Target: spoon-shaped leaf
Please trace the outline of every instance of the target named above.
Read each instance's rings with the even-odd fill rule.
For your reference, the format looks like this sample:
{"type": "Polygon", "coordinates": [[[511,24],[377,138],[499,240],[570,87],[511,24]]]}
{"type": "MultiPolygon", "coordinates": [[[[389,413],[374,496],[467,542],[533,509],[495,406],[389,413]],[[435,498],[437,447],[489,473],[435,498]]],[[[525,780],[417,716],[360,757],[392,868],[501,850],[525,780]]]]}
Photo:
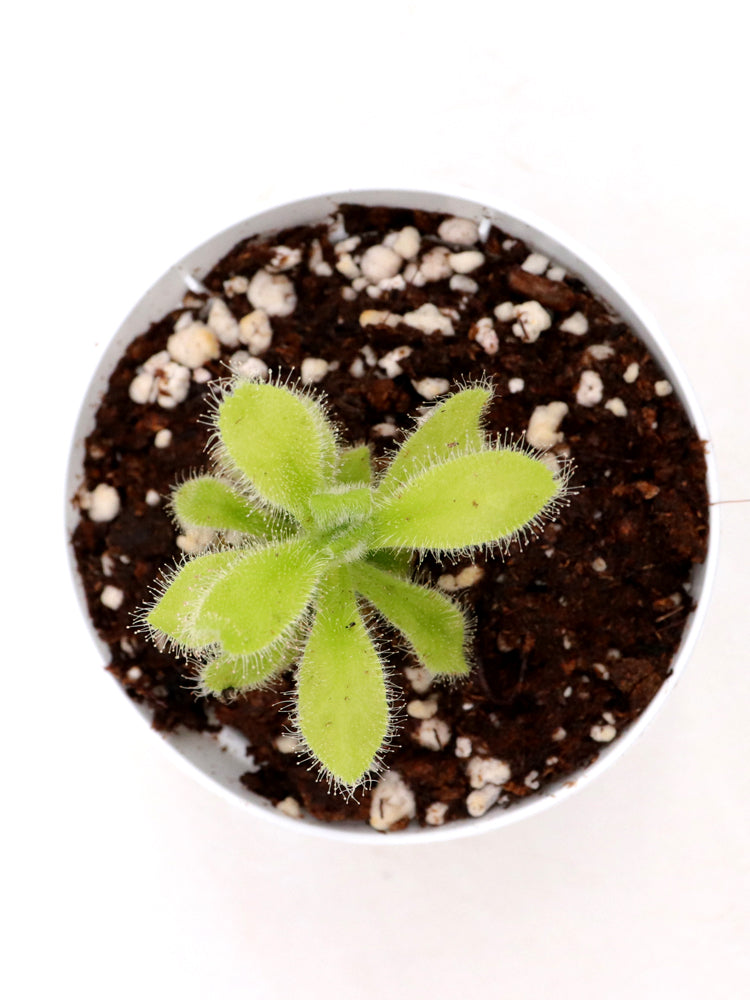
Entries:
{"type": "Polygon", "coordinates": [[[242,691],[261,686],[277,673],[289,666],[293,658],[294,654],[290,646],[282,645],[262,652],[254,657],[235,657],[225,653],[220,654],[203,667],[200,672],[201,685],[204,692],[209,694],[220,695],[228,689],[242,691]]]}
{"type": "Polygon", "coordinates": [[[301,618],[311,602],[316,586],[325,566],[325,559],[303,538],[294,539],[239,553],[231,566],[211,589],[198,610],[195,627],[201,634],[220,644],[224,652],[234,656],[252,656],[270,647],[284,643],[293,627],[301,618]]]}
{"type": "Polygon", "coordinates": [[[417,471],[433,461],[444,461],[457,451],[477,451],[485,444],[485,436],[481,426],[482,415],[492,396],[491,389],[477,386],[459,391],[433,408],[428,417],[402,444],[390,464],[379,487],[379,493],[389,493],[417,471]]]}
{"type": "Polygon", "coordinates": [[[202,644],[197,637],[195,621],[198,610],[206,595],[237,558],[235,549],[199,555],[182,565],[170,580],[163,594],[145,616],[146,624],[179,646],[198,649],[202,644]]]}
{"type": "Polygon", "coordinates": [[[467,642],[467,627],[463,612],[457,604],[436,590],[426,588],[386,572],[369,562],[362,562],[350,564],[350,574],[355,589],[379,611],[408,641],[421,664],[429,669],[431,673],[460,675],[468,673],[469,669],[465,654],[467,642]]]}
{"type": "Polygon", "coordinates": [[[370,450],[367,445],[356,447],[343,450],[340,456],[338,467],[335,474],[335,478],[338,483],[356,486],[369,486],[371,479],[371,461],[370,450]]]}
{"type": "Polygon", "coordinates": [[[298,670],[298,723],[301,734],[314,755],[332,777],[345,785],[355,786],[372,766],[388,732],[388,704],[382,665],[364,623],[345,571],[337,568],[328,574],[321,589],[316,617],[298,670]]]}
{"type": "Polygon", "coordinates": [[[332,427],[320,402],[302,393],[277,385],[252,381],[236,382],[218,406],[216,424],[220,437],[220,460],[233,471],[238,471],[248,479],[260,499],[299,518],[305,515],[307,497],[323,490],[336,456],[336,443],[332,427]]]}
{"type": "Polygon", "coordinates": [[[265,538],[272,537],[273,529],[269,518],[259,511],[251,509],[248,504],[228,483],[209,475],[205,475],[185,481],[172,494],[172,507],[180,525],[212,528],[218,530],[236,530],[251,535],[265,538]]]}
{"type": "Polygon", "coordinates": [[[564,490],[564,486],[547,465],[532,456],[513,449],[494,448],[489,450],[459,455],[439,465],[433,465],[414,475],[376,508],[373,516],[374,528],[373,547],[395,547],[448,552],[508,540],[542,513],[564,490]]]}

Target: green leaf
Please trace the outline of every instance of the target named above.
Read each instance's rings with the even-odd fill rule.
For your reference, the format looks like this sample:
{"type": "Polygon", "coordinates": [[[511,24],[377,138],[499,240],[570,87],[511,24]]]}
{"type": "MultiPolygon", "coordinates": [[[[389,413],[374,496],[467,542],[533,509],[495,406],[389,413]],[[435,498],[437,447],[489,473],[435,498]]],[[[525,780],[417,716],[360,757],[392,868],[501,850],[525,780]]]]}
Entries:
{"type": "Polygon", "coordinates": [[[412,575],[413,554],[407,550],[389,549],[380,548],[368,553],[365,558],[366,562],[395,575],[411,579],[412,575]]]}
{"type": "Polygon", "coordinates": [[[467,626],[464,614],[458,605],[438,591],[395,576],[367,562],[352,563],[349,569],[354,588],[404,635],[421,664],[435,674],[466,675],[470,670],[464,653],[467,643],[467,626]]]}
{"type": "Polygon", "coordinates": [[[562,486],[548,466],[530,455],[516,450],[499,448],[459,455],[442,464],[429,467],[414,476],[376,508],[373,515],[374,529],[372,547],[412,548],[421,551],[455,551],[509,539],[536,518],[561,492],[562,486]]]}
{"type": "Polygon", "coordinates": [[[173,576],[163,594],[146,616],[147,624],[179,645],[189,648],[198,648],[200,644],[196,639],[195,620],[199,608],[208,593],[237,558],[237,550],[227,550],[197,556],[184,564],[173,576]]]}
{"type": "Polygon", "coordinates": [[[290,645],[282,645],[263,652],[254,657],[236,657],[225,653],[221,654],[202,667],[200,674],[202,688],[206,693],[220,695],[229,688],[239,692],[254,688],[260,687],[276,674],[287,668],[293,660],[294,653],[290,645]]]}
{"type": "Polygon", "coordinates": [[[382,665],[366,628],[344,569],[335,569],[328,574],[322,587],[315,619],[298,672],[298,722],[301,734],[314,755],[332,777],[345,785],[356,786],[372,766],[388,732],[388,703],[382,665]]]}
{"type": "Polygon", "coordinates": [[[251,656],[285,641],[294,625],[298,623],[311,602],[316,586],[325,566],[325,560],[305,539],[295,539],[239,553],[231,567],[212,588],[200,606],[195,625],[201,635],[210,636],[212,641],[220,644],[224,652],[234,656],[251,656]]]}
{"type": "Polygon", "coordinates": [[[324,489],[336,456],[336,443],[333,429],[322,406],[317,400],[288,388],[268,383],[243,381],[236,383],[219,405],[216,421],[221,440],[220,455],[231,468],[247,477],[260,499],[299,518],[305,513],[309,496],[324,489]]]}
{"type": "Polygon", "coordinates": [[[367,445],[345,449],[340,454],[338,467],[334,478],[338,483],[356,486],[368,486],[371,481],[371,461],[370,450],[367,445]]]}
{"type": "Polygon", "coordinates": [[[340,525],[360,523],[368,517],[372,507],[372,491],[366,487],[353,487],[335,492],[327,492],[313,495],[309,499],[309,508],[316,526],[320,529],[324,530],[336,527],[340,525]]]}
{"type": "Polygon", "coordinates": [[[450,458],[457,451],[463,452],[480,450],[485,445],[485,436],[481,426],[482,415],[493,394],[488,388],[477,386],[459,391],[433,408],[425,422],[406,438],[391,462],[379,486],[379,492],[383,494],[390,493],[402,483],[427,465],[450,458]]]}
{"type": "Polygon", "coordinates": [[[185,481],[172,494],[172,504],[175,515],[182,526],[206,527],[224,531],[234,530],[265,538],[272,537],[273,529],[270,520],[259,511],[250,509],[246,500],[227,483],[208,474],[185,481]]]}

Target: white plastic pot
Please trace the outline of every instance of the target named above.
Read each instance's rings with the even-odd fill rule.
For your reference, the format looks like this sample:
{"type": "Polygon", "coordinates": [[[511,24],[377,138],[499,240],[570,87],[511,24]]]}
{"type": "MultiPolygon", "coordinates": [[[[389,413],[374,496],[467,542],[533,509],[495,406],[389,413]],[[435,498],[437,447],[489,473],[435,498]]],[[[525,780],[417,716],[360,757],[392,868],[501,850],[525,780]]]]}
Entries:
{"type": "MultiPolygon", "coordinates": [[[[180,303],[187,286],[204,276],[236,243],[255,234],[321,221],[343,202],[411,208],[441,212],[490,222],[545,254],[569,273],[579,276],[595,294],[606,300],[639,337],[661,365],[701,439],[711,441],[692,389],[655,322],[614,274],[590,253],[549,225],[522,213],[460,196],[414,190],[365,190],[339,192],[303,199],[272,208],[232,226],[199,246],[166,272],[139,301],[110,342],[93,377],[77,423],[68,469],[67,497],[73,497],[83,482],[84,440],[93,428],[97,409],[113,369],[129,342],[180,303]]],[[[243,787],[238,778],[247,768],[244,737],[225,733],[221,745],[214,736],[189,732],[154,734],[199,781],[257,815],[300,831],[361,843],[411,843],[451,839],[494,830],[540,812],[561,801],[603,774],[638,738],[655,717],[682,675],[704,619],[718,555],[717,507],[710,506],[708,555],[705,563],[695,568],[691,588],[697,606],[687,622],[669,676],[642,715],[614,743],[602,747],[595,763],[509,808],[491,810],[482,817],[454,821],[442,827],[424,829],[412,824],[407,830],[382,835],[362,823],[328,824],[307,816],[294,820],[243,787]]],[[[710,446],[707,455],[709,500],[717,498],[716,471],[710,446]]],[[[81,605],[88,620],[83,590],[71,549],[71,566],[81,605]]],[[[91,627],[92,637],[105,663],[109,658],[109,650],[91,627]]],[[[72,535],[78,515],[72,503],[68,505],[68,529],[72,535]]],[[[132,702],[146,724],[150,724],[150,711],[132,702]]]]}

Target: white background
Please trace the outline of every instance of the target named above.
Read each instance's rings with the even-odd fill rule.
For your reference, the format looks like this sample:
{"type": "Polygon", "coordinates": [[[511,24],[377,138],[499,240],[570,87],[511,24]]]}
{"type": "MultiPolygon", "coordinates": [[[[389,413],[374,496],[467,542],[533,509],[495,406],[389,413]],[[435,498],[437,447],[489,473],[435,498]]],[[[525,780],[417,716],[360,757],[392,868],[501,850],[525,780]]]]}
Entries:
{"type": "Polygon", "coordinates": [[[750,359],[747,55],[740,2],[652,2],[380,3],[72,2],[16,4],[4,18],[2,76],[3,474],[3,698],[2,943],[9,951],[0,968],[8,998],[93,997],[412,998],[467,997],[681,1000],[750,997],[750,673],[748,661],[749,505],[722,507],[722,556],[711,611],[686,675],[643,740],[600,781],[551,811],[508,829],[465,841],[416,847],[333,845],[256,820],[192,782],[164,754],[102,669],[70,587],[62,526],[64,468],[79,401],[104,346],[134,302],[175,259],[232,222],[291,197],[350,187],[461,185],[540,214],[598,252],[654,311],[695,387],[712,432],[725,500],[750,498],[748,378],[750,359]]]}

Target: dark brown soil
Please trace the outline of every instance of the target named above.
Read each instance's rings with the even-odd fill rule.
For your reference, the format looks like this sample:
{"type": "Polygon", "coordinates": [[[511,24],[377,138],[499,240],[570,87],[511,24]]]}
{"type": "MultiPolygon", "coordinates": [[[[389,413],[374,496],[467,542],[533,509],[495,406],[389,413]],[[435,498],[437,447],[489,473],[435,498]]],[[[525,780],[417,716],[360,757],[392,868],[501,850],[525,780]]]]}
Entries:
{"type": "MultiPolygon", "coordinates": [[[[206,384],[193,380],[186,400],[173,409],[131,402],[128,390],[139,366],[164,347],[176,320],[189,306],[197,319],[210,296],[223,298],[237,318],[252,310],[245,294],[225,295],[223,281],[238,274],[250,277],[271,259],[274,245],[303,249],[301,262],[288,271],[299,301],[290,317],[272,317],[273,340],[263,359],[274,372],[297,373],[306,356],[339,363],[320,383],[351,442],[370,441],[379,455],[394,442],[372,429],[389,420],[404,429],[423,400],[412,383],[428,376],[456,383],[489,375],[498,389],[489,429],[524,433],[535,406],[559,400],[568,404],[560,450],[575,461],[574,485],[581,488],[567,509],[523,550],[501,559],[481,559],[483,579],[455,595],[473,608],[477,622],[474,673],[465,685],[433,687],[447,742],[440,750],[419,743],[420,720],[401,710],[398,738],[384,760],[413,791],[420,824],[432,802],[447,804],[446,821],[467,815],[467,753],[506,761],[512,773],[499,798],[502,808],[593,761],[603,745],[591,735],[613,725],[618,735],[640,714],[665,680],[691,606],[689,583],[694,564],[704,559],[708,534],[704,451],[675,393],[660,395],[655,387],[665,376],[638,338],[572,275],[556,280],[521,269],[530,248],[493,228],[482,246],[486,261],[470,275],[480,288],[464,296],[443,280],[388,291],[373,299],[365,289],[341,294],[352,282],[339,273],[327,223],[241,243],[204,280],[209,293],[188,294],[184,304],[136,339],[116,367],[86,446],[85,486],[109,483],[120,494],[121,510],[113,520],[98,524],[83,513],[73,540],[93,622],[112,652],[110,668],[132,698],[149,704],[157,729],[236,727],[246,735],[254,763],[243,778],[247,787],[277,803],[291,796],[308,812],[327,820],[369,817],[370,791],[353,802],[330,792],[295,754],[280,752],[275,743],[288,724],[279,706],[292,686],[291,671],[272,689],[252,693],[228,705],[194,698],[187,665],[149,645],[132,627],[133,613],[146,599],[160,569],[177,557],[176,533],[162,505],[145,501],[150,490],[164,498],[187,471],[206,467],[206,384]],[[552,316],[552,326],[530,344],[513,335],[511,322],[494,321],[500,350],[489,355],[475,339],[476,323],[502,302],[540,301],[552,316]],[[358,317],[367,308],[404,314],[427,302],[457,310],[455,336],[427,335],[405,324],[361,327],[358,317]],[[380,358],[397,345],[413,348],[394,378],[364,360],[360,376],[349,371],[365,344],[380,358]],[[604,382],[603,400],[585,407],[575,400],[582,370],[595,370],[604,382]],[[317,275],[308,264],[312,240],[318,239],[333,275],[317,275]],[[588,318],[588,333],[578,336],[560,331],[559,324],[578,310],[588,318]],[[100,600],[106,586],[122,591],[123,601],[114,611],[100,600]],[[155,434],[166,427],[174,434],[169,447],[154,447],[155,434]],[[621,417],[603,404],[616,396],[628,411],[621,417]],[[640,366],[633,382],[622,378],[633,362],[640,366]],[[510,379],[524,379],[522,391],[509,392],[510,379]]],[[[342,206],[346,234],[362,236],[354,256],[404,225],[416,225],[428,250],[443,217],[422,212],[342,206]]],[[[393,679],[403,706],[418,697],[407,678],[408,654],[395,651],[393,679]]],[[[221,358],[205,364],[212,377],[222,377],[234,348],[223,348],[221,358]]],[[[429,567],[436,575],[458,572],[464,563],[429,567]]]]}

